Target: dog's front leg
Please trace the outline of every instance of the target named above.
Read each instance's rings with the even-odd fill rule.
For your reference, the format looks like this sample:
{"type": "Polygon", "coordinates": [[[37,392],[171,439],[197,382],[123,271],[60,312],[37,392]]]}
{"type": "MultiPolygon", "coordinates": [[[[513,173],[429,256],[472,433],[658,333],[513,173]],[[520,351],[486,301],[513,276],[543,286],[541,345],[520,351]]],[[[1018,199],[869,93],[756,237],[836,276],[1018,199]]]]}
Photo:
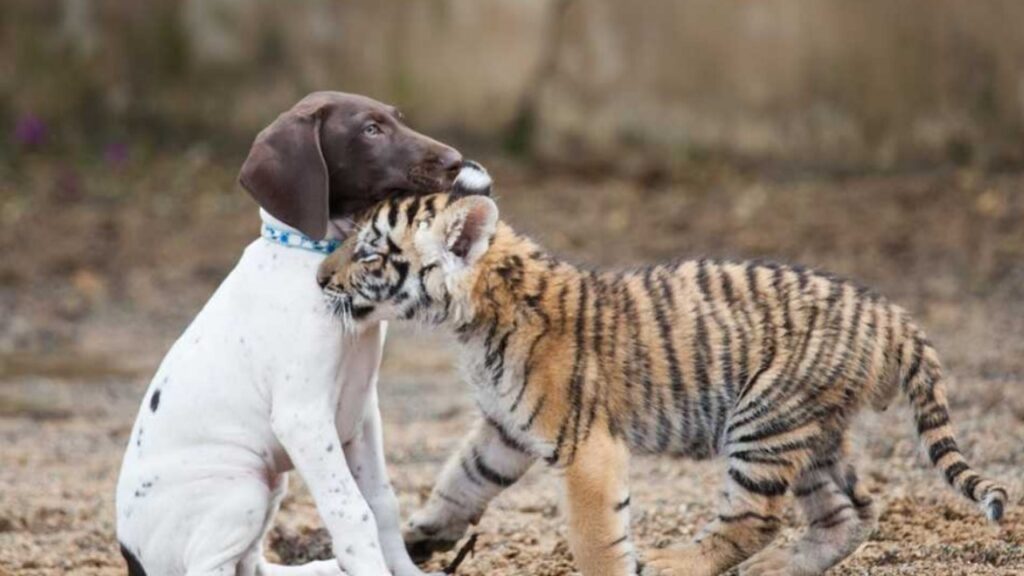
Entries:
{"type": "Polygon", "coordinates": [[[347,576],[379,576],[388,574],[373,512],[361,493],[339,444],[334,412],[328,410],[329,402],[311,400],[297,405],[290,403],[275,407],[272,416],[272,429],[308,487],[320,514],[331,536],[334,553],[340,567],[347,576]]]}
{"type": "Polygon", "coordinates": [[[346,457],[350,464],[357,484],[373,512],[376,519],[379,538],[388,567],[395,576],[423,576],[423,572],[413,563],[405,547],[400,530],[400,518],[398,501],[389,479],[385,462],[381,419],[375,386],[371,392],[371,396],[359,435],[344,445],[346,457]]]}

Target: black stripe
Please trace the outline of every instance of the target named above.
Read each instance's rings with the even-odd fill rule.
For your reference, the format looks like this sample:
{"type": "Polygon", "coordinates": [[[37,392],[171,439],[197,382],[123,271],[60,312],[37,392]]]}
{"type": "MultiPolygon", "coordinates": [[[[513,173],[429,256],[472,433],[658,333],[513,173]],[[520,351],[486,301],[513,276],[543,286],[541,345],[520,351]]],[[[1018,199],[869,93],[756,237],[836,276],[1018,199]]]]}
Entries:
{"type": "Polygon", "coordinates": [[[780,480],[755,480],[748,477],[741,472],[734,468],[729,468],[728,473],[730,477],[734,481],[747,491],[760,495],[770,497],[776,497],[784,495],[787,491],[789,487],[788,481],[780,480]]]}
{"type": "Polygon", "coordinates": [[[719,514],[718,519],[724,523],[734,523],[752,519],[769,524],[776,524],[781,522],[779,517],[772,515],[764,515],[751,511],[746,511],[739,514],[733,515],[729,515],[719,514]]]}
{"type": "Polygon", "coordinates": [[[405,211],[405,215],[408,226],[412,224],[416,217],[420,207],[420,196],[415,196],[412,201],[406,204],[405,211]]]}
{"type": "Polygon", "coordinates": [[[447,493],[438,489],[434,494],[444,501],[458,508],[467,508],[466,504],[447,493]]]}
{"type": "MultiPolygon", "coordinates": [[[[749,356],[749,344],[748,339],[749,333],[753,328],[753,324],[748,307],[748,302],[743,302],[739,309],[742,316],[742,325],[737,328],[737,335],[740,340],[739,346],[738,371],[735,377],[734,387],[744,387],[747,383],[750,375],[749,356]]],[[[725,267],[721,267],[720,271],[723,293],[731,309],[736,309],[737,298],[730,273],[725,267]]],[[[736,390],[733,390],[733,400],[737,400],[736,390]]]]}
{"type": "Polygon", "coordinates": [[[391,260],[391,263],[398,276],[397,280],[390,286],[386,297],[390,299],[394,297],[402,287],[404,284],[410,268],[410,264],[405,261],[395,260],[391,260]]]}
{"type": "Polygon", "coordinates": [[[799,486],[793,490],[794,496],[798,498],[805,498],[817,492],[828,485],[829,481],[819,481],[808,486],[799,486]]]}
{"type": "Polygon", "coordinates": [[[388,224],[390,229],[394,229],[397,225],[398,211],[397,207],[397,203],[394,198],[393,198],[388,201],[388,224]]]}
{"type": "Polygon", "coordinates": [[[839,455],[835,453],[831,453],[823,458],[818,458],[814,459],[806,466],[805,470],[808,472],[813,472],[833,467],[838,463],[839,455]]]}
{"type": "Polygon", "coordinates": [[[973,500],[977,501],[978,499],[974,493],[977,486],[982,480],[980,475],[976,474],[967,480],[963,484],[963,493],[973,500]]]}
{"type": "Polygon", "coordinates": [[[792,299],[789,294],[789,287],[783,287],[783,277],[784,269],[780,266],[773,267],[773,276],[772,285],[779,300],[779,305],[782,310],[783,316],[783,328],[787,338],[793,334],[793,327],[789,305],[792,299]]]}
{"type": "Polygon", "coordinates": [[[435,202],[437,198],[436,196],[428,196],[425,200],[423,204],[423,209],[426,214],[431,217],[435,216],[437,212],[435,208],[435,202]]]}
{"type": "Polygon", "coordinates": [[[857,509],[861,510],[869,507],[872,503],[870,496],[858,496],[856,489],[858,481],[857,475],[853,466],[847,466],[846,472],[840,487],[842,490],[857,509]]]}
{"type": "Polygon", "coordinates": [[[706,536],[717,538],[722,540],[729,544],[737,553],[740,556],[746,558],[748,554],[737,542],[730,538],[720,533],[715,532],[711,532],[706,536]]]}
{"type": "Polygon", "coordinates": [[[550,318],[543,308],[543,300],[547,287],[547,276],[540,276],[536,293],[526,297],[526,302],[542,321],[543,327],[531,343],[523,365],[523,374],[521,378],[522,383],[515,399],[509,408],[509,412],[514,413],[525,395],[526,390],[530,382],[530,378],[534,365],[534,356],[539,342],[548,335],[550,328],[550,318]]]}
{"type": "Polygon", "coordinates": [[[810,522],[810,526],[821,527],[830,527],[838,525],[832,522],[837,519],[838,515],[847,510],[852,510],[853,508],[852,504],[842,504],[826,514],[810,522]]]}
{"type": "Polygon", "coordinates": [[[353,305],[351,311],[352,318],[357,321],[367,317],[375,310],[375,306],[357,305],[353,305]]]}
{"type": "MultiPolygon", "coordinates": [[[[763,373],[773,363],[776,350],[776,343],[772,328],[772,321],[770,308],[765,302],[758,289],[755,265],[747,264],[745,270],[749,290],[752,298],[762,314],[760,329],[763,343],[762,358],[757,374],[763,373]]],[[[749,383],[739,394],[738,401],[743,399],[745,395],[752,387],[749,383]]]]}
{"type": "Polygon", "coordinates": [[[512,330],[508,330],[501,338],[493,349],[488,348],[485,354],[485,366],[492,374],[492,384],[496,389],[500,384],[504,374],[505,364],[505,357],[509,340],[512,334],[512,330]]]}
{"type": "MultiPolygon", "coordinates": [[[[719,379],[723,385],[718,388],[716,396],[718,403],[714,431],[712,436],[715,446],[720,443],[729,414],[730,409],[735,399],[736,385],[732,347],[733,347],[733,329],[736,324],[723,321],[717,305],[710,305],[711,316],[720,333],[721,344],[718,355],[719,379]]],[[[726,274],[721,264],[715,264],[710,271],[725,293],[725,278],[726,274]]],[[[742,330],[738,330],[737,335],[743,340],[742,330]]]]}
{"type": "Polygon", "coordinates": [[[376,234],[374,240],[379,239],[382,235],[381,231],[377,226],[377,221],[380,215],[380,213],[386,206],[388,202],[380,202],[375,208],[372,213],[371,217],[369,219],[372,231],[376,234]]]}
{"type": "Polygon", "coordinates": [[[464,473],[468,480],[472,483],[479,486],[483,486],[483,482],[478,478],[476,476],[471,469],[465,458],[461,458],[460,465],[464,473]]]}
{"type": "Polygon", "coordinates": [[[670,317],[666,313],[665,308],[654,285],[655,268],[651,267],[646,270],[643,277],[643,283],[651,304],[654,314],[654,319],[658,327],[661,347],[664,354],[669,374],[671,394],[675,413],[684,415],[684,425],[681,430],[685,438],[691,438],[690,430],[692,426],[689,404],[689,399],[685,393],[684,383],[676,350],[674,344],[670,317]]]}
{"type": "Polygon", "coordinates": [[[514,484],[519,479],[504,475],[495,470],[483,462],[483,457],[475,447],[473,453],[475,466],[477,471],[482,478],[491,483],[499,486],[505,488],[514,484]]]}
{"type": "Polygon", "coordinates": [[[521,426],[522,431],[527,431],[532,427],[535,420],[539,415],[545,404],[546,400],[546,395],[542,395],[539,399],[528,417],[527,422],[521,426]]]}
{"type": "Polygon", "coordinates": [[[945,407],[937,406],[922,414],[917,419],[917,429],[919,435],[946,425],[949,423],[949,415],[945,407]]]}
{"type": "Polygon", "coordinates": [[[730,453],[730,456],[744,462],[770,465],[786,467],[792,466],[792,463],[786,459],[764,454],[759,450],[744,450],[730,453]]]}
{"type": "Polygon", "coordinates": [[[571,418],[567,419],[573,421],[573,432],[569,462],[574,461],[580,438],[579,434],[582,415],[584,395],[584,370],[586,363],[586,338],[587,314],[589,307],[589,286],[586,276],[580,274],[578,306],[576,314],[575,337],[575,359],[569,389],[569,403],[572,414],[571,418]]]}
{"type": "Polygon", "coordinates": [[[628,534],[625,534],[608,545],[608,548],[614,548],[614,547],[627,541],[628,539],[628,534]]]}
{"type": "Polygon", "coordinates": [[[558,316],[562,329],[564,329],[567,318],[567,305],[568,283],[563,283],[559,293],[557,302],[558,308],[558,316]]]}
{"type": "MultiPolygon", "coordinates": [[[[624,311],[630,332],[631,352],[629,356],[627,377],[640,378],[643,389],[643,404],[642,409],[632,406],[634,417],[638,412],[644,415],[638,419],[634,420],[634,428],[638,429],[642,426],[641,422],[646,423],[651,420],[650,416],[654,410],[653,394],[654,390],[651,374],[651,359],[649,349],[641,343],[640,320],[636,303],[628,283],[628,278],[623,278],[622,294],[624,311]]],[[[644,425],[644,445],[647,445],[646,441],[649,434],[644,425]]]]}
{"type": "Polygon", "coordinates": [[[403,252],[401,248],[393,240],[390,235],[385,236],[387,246],[389,251],[389,255],[401,255],[403,252]]]}
{"type": "MultiPolygon", "coordinates": [[[[699,405],[704,418],[705,426],[709,434],[713,429],[713,411],[711,395],[711,384],[707,366],[710,359],[711,353],[707,327],[700,304],[694,312],[693,367],[697,384],[699,405]]],[[[702,259],[697,262],[697,283],[701,304],[710,299],[710,291],[706,260],[702,259]]]]}
{"type": "Polygon", "coordinates": [[[932,444],[929,448],[929,456],[932,463],[937,464],[940,459],[951,452],[960,452],[956,442],[952,437],[944,437],[932,444]]]}
{"type": "Polygon", "coordinates": [[[615,504],[614,509],[616,513],[620,512],[628,507],[629,507],[631,500],[631,496],[627,496],[624,500],[620,502],[615,504]]]}
{"type": "Polygon", "coordinates": [[[591,399],[586,422],[583,428],[583,439],[587,438],[597,414],[598,406],[605,401],[606,380],[603,362],[603,345],[604,331],[603,323],[605,284],[592,272],[587,276],[595,293],[593,298],[595,305],[591,316],[592,320],[590,330],[593,354],[587,357],[592,357],[598,372],[597,377],[591,381],[591,399]]]}
{"type": "Polygon", "coordinates": [[[656,410],[658,417],[656,431],[656,447],[658,452],[664,452],[667,448],[671,439],[671,432],[672,424],[665,407],[665,402],[663,396],[659,395],[657,401],[656,410]]]}
{"type": "Polygon", "coordinates": [[[909,390],[920,369],[922,357],[923,343],[921,339],[915,336],[914,341],[914,348],[912,354],[911,364],[904,382],[907,390],[909,390]]]}
{"type": "Polygon", "coordinates": [[[529,454],[529,450],[519,441],[511,436],[505,428],[500,423],[489,416],[484,416],[487,422],[497,433],[502,443],[508,448],[525,454],[529,454]]]}
{"type": "Polygon", "coordinates": [[[945,470],[945,475],[950,485],[955,484],[955,480],[963,473],[970,469],[969,467],[965,462],[961,461],[953,464],[945,470]]]}

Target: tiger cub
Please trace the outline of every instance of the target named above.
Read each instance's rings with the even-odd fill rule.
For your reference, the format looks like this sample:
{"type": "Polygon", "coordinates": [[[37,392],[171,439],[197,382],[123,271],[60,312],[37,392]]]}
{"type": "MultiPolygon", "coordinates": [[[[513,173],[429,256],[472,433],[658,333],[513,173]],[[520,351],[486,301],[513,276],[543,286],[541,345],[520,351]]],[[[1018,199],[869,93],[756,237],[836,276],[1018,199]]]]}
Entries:
{"type": "MultiPolygon", "coordinates": [[[[498,220],[496,204],[484,195],[442,195],[385,201],[366,219],[360,230],[320,266],[319,279],[339,315],[353,325],[401,318],[449,328],[462,345],[462,359],[484,417],[444,468],[425,508],[412,516],[404,530],[408,546],[421,554],[450,547],[480,518],[489,501],[520,478],[537,458],[565,472],[570,547],[582,574],[719,574],[739,564],[740,574],[819,574],[851,553],[873,530],[876,515],[871,499],[859,484],[847,450],[850,419],[865,406],[883,410],[900,389],[912,405],[917,430],[930,459],[951,485],[997,522],[1003,515],[1007,490],[970,469],[954,438],[937,353],[905,311],[872,293],[827,274],[779,264],[698,260],[613,272],[587,270],[554,258],[498,220]],[[690,545],[649,552],[642,566],[630,539],[628,465],[630,451],[704,458],[721,455],[728,462],[719,514],[690,545]],[[784,547],[765,548],[777,533],[788,494],[796,498],[809,525],[804,537],[784,547]]],[[[489,188],[489,179],[481,168],[459,176],[461,184],[489,188]]]]}

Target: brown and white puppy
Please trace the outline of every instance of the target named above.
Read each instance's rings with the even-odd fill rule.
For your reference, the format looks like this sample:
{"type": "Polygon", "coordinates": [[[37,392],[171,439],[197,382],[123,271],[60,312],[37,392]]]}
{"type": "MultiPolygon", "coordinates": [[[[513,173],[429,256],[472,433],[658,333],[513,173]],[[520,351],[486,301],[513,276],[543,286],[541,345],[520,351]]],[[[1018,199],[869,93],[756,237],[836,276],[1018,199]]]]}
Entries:
{"type": "Polygon", "coordinates": [[[239,180],[262,207],[263,235],[246,249],[239,262],[164,359],[143,400],[123,462],[117,489],[117,533],[131,576],[222,575],[420,576],[402,544],[397,503],[385,469],[375,383],[386,329],[378,323],[352,333],[328,314],[315,275],[318,265],[341,237],[341,222],[387,196],[448,190],[463,160],[457,151],[408,128],[396,108],[362,96],[320,91],[303,99],[259,134],[242,169],[239,180]],[[295,468],[302,476],[331,535],[336,559],[297,567],[274,566],[264,561],[260,544],[287,489],[287,472],[295,468]]]}

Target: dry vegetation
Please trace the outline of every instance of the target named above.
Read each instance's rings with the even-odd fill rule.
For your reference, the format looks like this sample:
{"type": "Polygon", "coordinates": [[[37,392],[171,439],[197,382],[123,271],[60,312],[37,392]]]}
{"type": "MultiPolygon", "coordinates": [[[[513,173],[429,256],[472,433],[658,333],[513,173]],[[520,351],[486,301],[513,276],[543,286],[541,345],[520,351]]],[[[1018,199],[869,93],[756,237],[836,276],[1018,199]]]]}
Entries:
{"type": "MultiPolygon", "coordinates": [[[[960,438],[974,465],[1010,484],[1013,501],[1003,527],[987,526],[980,514],[949,491],[918,454],[906,410],[866,415],[859,424],[862,475],[883,506],[880,526],[867,545],[831,574],[1021,574],[1024,568],[1024,282],[1024,176],[955,172],[847,178],[779,177],[766,180],[724,169],[706,169],[682,182],[630,181],[569,175],[548,176],[519,166],[494,163],[505,218],[539,237],[551,250],[584,262],[612,265],[699,254],[786,259],[827,268],[878,288],[915,312],[945,357],[951,373],[951,400],[960,438]]],[[[0,171],[0,450],[0,574],[124,574],[113,536],[113,490],[122,451],[149,373],[256,231],[255,207],[232,185],[235,162],[219,163],[197,152],[178,159],[153,159],[144,166],[62,168],[29,158],[16,173],[0,171]]],[[[451,343],[425,333],[397,329],[389,345],[382,388],[389,461],[406,512],[423,501],[441,464],[475,415],[466,387],[453,376],[451,343]]],[[[569,574],[571,563],[559,514],[558,478],[540,467],[498,500],[479,526],[478,553],[460,568],[461,575],[569,574]]],[[[634,464],[635,534],[642,548],[671,545],[689,538],[713,512],[712,487],[718,483],[719,465],[640,457],[634,464]]],[[[271,538],[271,553],[290,562],[327,552],[312,503],[298,481],[271,538]]],[[[783,536],[790,539],[800,530],[792,520],[783,536]]],[[[434,569],[448,562],[450,555],[433,561],[434,569]]]]}

